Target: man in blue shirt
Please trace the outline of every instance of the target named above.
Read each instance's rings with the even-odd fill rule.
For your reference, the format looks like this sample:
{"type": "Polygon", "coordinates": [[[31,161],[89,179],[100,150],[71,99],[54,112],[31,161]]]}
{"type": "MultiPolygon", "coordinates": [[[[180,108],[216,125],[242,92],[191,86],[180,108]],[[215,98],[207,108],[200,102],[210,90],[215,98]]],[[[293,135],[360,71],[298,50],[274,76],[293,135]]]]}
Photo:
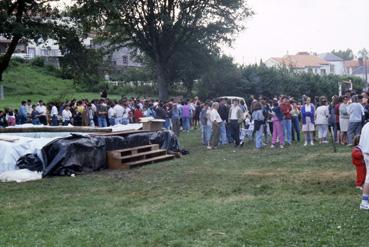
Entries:
{"type": "Polygon", "coordinates": [[[19,112],[20,124],[25,124],[27,121],[27,114],[26,101],[22,101],[21,104],[21,106],[19,108],[19,112]]]}

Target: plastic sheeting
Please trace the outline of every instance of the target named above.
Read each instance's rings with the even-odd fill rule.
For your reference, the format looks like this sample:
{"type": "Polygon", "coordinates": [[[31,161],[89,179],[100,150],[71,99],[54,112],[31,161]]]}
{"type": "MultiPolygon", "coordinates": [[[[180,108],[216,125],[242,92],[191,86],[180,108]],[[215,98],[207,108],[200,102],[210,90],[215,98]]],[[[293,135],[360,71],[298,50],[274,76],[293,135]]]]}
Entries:
{"type": "MultiPolygon", "coordinates": [[[[85,172],[95,171],[106,168],[106,151],[123,149],[152,144],[159,144],[160,148],[165,149],[172,153],[180,152],[178,140],[174,133],[166,130],[167,131],[150,132],[131,134],[126,137],[116,136],[101,136],[79,135],[74,134],[68,137],[57,139],[49,143],[42,148],[43,171],[42,176],[54,176],[52,175],[68,176],[85,172]]],[[[38,157],[34,155],[25,155],[18,160],[18,167],[33,170],[40,170],[40,163],[38,157]]]]}
{"type": "Polygon", "coordinates": [[[18,182],[16,183],[24,182],[33,181],[42,179],[42,175],[41,172],[34,172],[27,169],[19,169],[21,170],[17,170],[7,171],[0,174],[0,181],[3,182],[18,182]]]}
{"type": "Polygon", "coordinates": [[[106,148],[104,138],[78,135],[72,135],[72,136],[56,140],[45,146],[42,150],[43,158],[45,162],[45,166],[43,172],[43,176],[55,175],[68,176],[77,173],[94,171],[102,169],[106,167],[106,148]]]}
{"type": "Polygon", "coordinates": [[[14,141],[6,141],[0,140],[1,159],[0,160],[0,173],[7,171],[15,170],[17,161],[19,158],[27,154],[39,154],[39,157],[41,157],[41,149],[48,143],[56,139],[57,138],[42,138],[34,139],[36,138],[18,137],[8,136],[2,135],[1,138],[7,138],[14,141]]]}

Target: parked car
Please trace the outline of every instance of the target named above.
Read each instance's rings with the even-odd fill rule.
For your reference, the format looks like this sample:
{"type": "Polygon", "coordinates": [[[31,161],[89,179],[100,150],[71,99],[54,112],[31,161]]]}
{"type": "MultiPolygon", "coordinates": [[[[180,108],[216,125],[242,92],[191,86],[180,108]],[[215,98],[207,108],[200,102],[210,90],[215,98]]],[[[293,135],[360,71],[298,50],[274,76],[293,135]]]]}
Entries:
{"type": "Polygon", "coordinates": [[[246,102],[244,98],[235,96],[221,96],[223,97],[219,97],[215,99],[215,101],[219,101],[224,100],[229,101],[230,99],[231,103],[234,99],[240,100],[239,101],[242,105],[242,101],[246,106],[246,102]]]}

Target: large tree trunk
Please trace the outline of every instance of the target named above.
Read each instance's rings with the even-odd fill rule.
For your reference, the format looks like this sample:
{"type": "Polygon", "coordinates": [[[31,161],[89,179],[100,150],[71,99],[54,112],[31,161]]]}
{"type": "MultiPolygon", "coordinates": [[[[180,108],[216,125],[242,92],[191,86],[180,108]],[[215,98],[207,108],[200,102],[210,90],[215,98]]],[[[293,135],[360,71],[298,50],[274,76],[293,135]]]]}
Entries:
{"type": "Polygon", "coordinates": [[[165,66],[164,66],[157,62],[156,67],[156,77],[158,86],[159,96],[159,100],[161,101],[165,101],[168,99],[169,95],[169,91],[168,89],[170,82],[169,82],[167,74],[165,70],[165,66]]]}
{"type": "Polygon", "coordinates": [[[2,78],[3,74],[9,65],[12,55],[14,52],[17,46],[20,39],[20,37],[18,36],[14,36],[11,41],[11,42],[8,47],[6,53],[1,57],[0,58],[0,81],[2,81],[3,77],[2,78]]]}

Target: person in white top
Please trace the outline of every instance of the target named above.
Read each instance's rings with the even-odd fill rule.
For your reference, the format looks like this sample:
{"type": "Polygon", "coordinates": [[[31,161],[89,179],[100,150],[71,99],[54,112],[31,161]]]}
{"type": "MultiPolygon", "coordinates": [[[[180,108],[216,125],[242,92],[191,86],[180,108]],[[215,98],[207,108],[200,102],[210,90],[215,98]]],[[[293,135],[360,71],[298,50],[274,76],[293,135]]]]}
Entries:
{"type": "Polygon", "coordinates": [[[71,114],[70,107],[68,106],[66,106],[62,112],[62,118],[64,127],[65,126],[69,125],[70,122],[72,117],[72,112],[71,114]]]}
{"type": "Polygon", "coordinates": [[[315,123],[317,128],[318,134],[318,138],[321,144],[322,143],[328,143],[327,139],[328,135],[328,127],[329,111],[329,107],[328,107],[326,98],[322,98],[321,101],[321,105],[318,107],[317,108],[315,114],[315,123]]]}
{"type": "Polygon", "coordinates": [[[210,149],[213,149],[217,147],[219,142],[220,134],[220,125],[222,121],[222,120],[218,112],[219,107],[219,103],[218,102],[214,102],[216,103],[213,103],[211,111],[209,113],[209,117],[210,121],[212,124],[212,132],[209,144],[211,144],[206,148],[210,149]]]}
{"type": "Polygon", "coordinates": [[[366,123],[363,128],[361,133],[359,145],[358,145],[363,154],[367,172],[363,189],[362,201],[360,205],[360,209],[362,209],[369,210],[369,205],[368,201],[369,193],[369,147],[369,123],[366,123]]]}
{"type": "Polygon", "coordinates": [[[114,107],[115,122],[116,125],[121,124],[123,124],[123,120],[124,110],[125,110],[123,106],[122,107],[121,102],[118,102],[114,107]]]}
{"type": "Polygon", "coordinates": [[[51,122],[52,126],[58,126],[58,110],[55,104],[53,104],[51,110],[51,120],[52,120],[51,122]]]}

